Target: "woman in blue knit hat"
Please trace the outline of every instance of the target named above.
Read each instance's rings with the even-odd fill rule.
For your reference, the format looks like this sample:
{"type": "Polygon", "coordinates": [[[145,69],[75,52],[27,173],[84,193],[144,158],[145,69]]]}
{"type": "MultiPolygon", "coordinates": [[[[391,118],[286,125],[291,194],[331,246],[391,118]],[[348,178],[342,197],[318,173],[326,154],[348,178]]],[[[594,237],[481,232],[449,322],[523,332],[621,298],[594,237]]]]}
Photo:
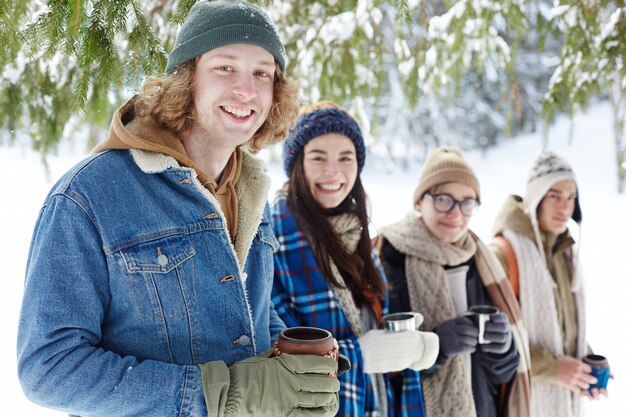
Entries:
{"type": "MultiPolygon", "coordinates": [[[[379,330],[382,316],[386,311],[386,281],[377,259],[373,256],[368,227],[366,196],[360,176],[365,160],[365,147],[361,131],[357,123],[348,113],[332,102],[320,102],[302,110],[284,145],[284,168],[289,179],[277,196],[272,209],[274,229],[280,245],[275,257],[275,277],[272,297],[276,310],[287,326],[310,326],[324,328],[332,332],[338,342],[340,351],[350,359],[353,368],[339,377],[341,383],[339,416],[425,416],[418,371],[432,365],[438,353],[438,339],[435,334],[416,331],[390,332],[379,330]],[[390,373],[404,373],[404,383],[396,395],[390,382],[390,373]]],[[[419,326],[422,318],[416,314],[419,326]]]]}

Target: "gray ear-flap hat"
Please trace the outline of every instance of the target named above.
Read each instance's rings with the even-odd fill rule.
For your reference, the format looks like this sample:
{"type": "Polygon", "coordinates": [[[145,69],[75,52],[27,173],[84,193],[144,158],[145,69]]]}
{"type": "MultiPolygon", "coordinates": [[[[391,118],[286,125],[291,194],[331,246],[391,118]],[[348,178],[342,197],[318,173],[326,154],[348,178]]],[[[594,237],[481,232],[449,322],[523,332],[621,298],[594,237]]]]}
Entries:
{"type": "MultiPolygon", "coordinates": [[[[537,154],[529,169],[524,200],[524,206],[526,214],[530,217],[533,224],[537,223],[537,208],[551,187],[556,183],[565,180],[571,180],[577,182],[574,173],[570,165],[562,158],[557,155],[553,152],[544,149],[537,154]]],[[[580,224],[582,220],[582,213],[579,198],[579,192],[575,200],[575,208],[571,218],[577,223],[580,224]]]]}
{"type": "Polygon", "coordinates": [[[214,1],[200,0],[193,5],[179,32],[173,49],[168,58],[166,73],[171,73],[180,65],[213,49],[230,44],[246,44],[259,46],[271,53],[283,73],[285,72],[285,60],[284,47],[278,35],[275,25],[267,15],[256,5],[240,0],[220,0],[214,1]]]}

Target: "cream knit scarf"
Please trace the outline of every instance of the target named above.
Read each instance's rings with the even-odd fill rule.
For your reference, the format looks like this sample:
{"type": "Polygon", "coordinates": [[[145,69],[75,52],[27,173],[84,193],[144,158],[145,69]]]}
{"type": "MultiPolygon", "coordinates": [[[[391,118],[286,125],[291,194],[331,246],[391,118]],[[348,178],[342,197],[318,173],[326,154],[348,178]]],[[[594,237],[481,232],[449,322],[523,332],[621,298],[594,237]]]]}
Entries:
{"type": "MultiPolygon", "coordinates": [[[[504,270],[486,247],[473,233],[469,232],[456,244],[449,244],[441,241],[430,232],[421,220],[419,213],[413,212],[403,220],[395,224],[381,229],[381,233],[392,245],[395,249],[406,255],[406,278],[412,310],[422,313],[424,317],[423,329],[430,332],[438,323],[456,316],[444,265],[457,265],[467,261],[474,255],[481,279],[495,305],[509,316],[512,326],[513,336],[521,358],[518,374],[512,385],[512,392],[507,408],[507,416],[529,416],[530,393],[528,373],[530,365],[528,342],[526,331],[520,319],[521,314],[504,270]]],[[[467,370],[461,355],[457,355],[449,360],[434,374],[423,380],[423,390],[426,410],[428,417],[476,417],[476,410],[467,370]]]]}
{"type": "MultiPolygon", "coordinates": [[[[349,321],[353,331],[357,338],[370,329],[365,329],[362,327],[359,308],[356,306],[351,290],[345,287],[345,282],[331,258],[331,268],[333,275],[341,287],[333,287],[334,292],[344,313],[349,321]]],[[[362,235],[362,226],[356,214],[352,213],[346,213],[330,217],[328,219],[336,235],[340,237],[346,249],[350,252],[355,251],[362,235]]],[[[378,414],[372,414],[372,417],[383,417],[388,415],[388,409],[385,380],[383,374],[373,374],[369,376],[378,401],[378,414]]]]}
{"type": "MultiPolygon", "coordinates": [[[[328,219],[336,235],[340,237],[346,249],[350,252],[355,251],[361,236],[362,228],[358,217],[352,213],[346,213],[330,217],[328,219]]],[[[349,321],[356,336],[359,337],[363,332],[361,325],[360,315],[359,310],[356,306],[350,289],[345,288],[345,282],[331,258],[331,268],[333,275],[337,281],[343,287],[332,287],[339,301],[341,306],[349,321]]]]}
{"type": "MultiPolygon", "coordinates": [[[[528,325],[531,345],[537,345],[547,348],[557,357],[563,356],[563,342],[561,336],[554,297],[554,282],[545,264],[543,257],[535,242],[525,236],[509,230],[504,230],[503,235],[511,244],[516,256],[519,272],[520,292],[519,296],[524,322],[528,325]]],[[[532,405],[533,417],[579,417],[583,415],[580,395],[575,395],[566,388],[553,384],[532,383],[532,405]]],[[[578,325],[577,346],[576,355],[580,357],[586,352],[586,344],[584,320],[579,320],[578,325]]],[[[584,302],[580,284],[575,296],[578,317],[585,317],[584,302]]]]}

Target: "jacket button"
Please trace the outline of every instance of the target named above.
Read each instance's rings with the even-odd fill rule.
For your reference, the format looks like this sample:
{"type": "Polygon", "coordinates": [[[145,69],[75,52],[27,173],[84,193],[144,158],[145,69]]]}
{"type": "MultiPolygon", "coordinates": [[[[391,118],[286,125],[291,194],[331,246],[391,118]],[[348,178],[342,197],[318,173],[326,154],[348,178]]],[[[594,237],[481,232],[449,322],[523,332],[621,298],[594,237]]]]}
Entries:
{"type": "Polygon", "coordinates": [[[246,335],[242,335],[238,340],[238,344],[243,345],[241,346],[246,346],[250,344],[250,338],[246,335]]]}
{"type": "Polygon", "coordinates": [[[167,265],[168,261],[168,257],[166,255],[162,254],[161,254],[157,256],[157,261],[160,266],[164,266],[167,265]]]}
{"type": "Polygon", "coordinates": [[[230,274],[220,279],[220,283],[224,283],[226,282],[233,281],[235,278],[236,277],[232,274],[230,274]]]}

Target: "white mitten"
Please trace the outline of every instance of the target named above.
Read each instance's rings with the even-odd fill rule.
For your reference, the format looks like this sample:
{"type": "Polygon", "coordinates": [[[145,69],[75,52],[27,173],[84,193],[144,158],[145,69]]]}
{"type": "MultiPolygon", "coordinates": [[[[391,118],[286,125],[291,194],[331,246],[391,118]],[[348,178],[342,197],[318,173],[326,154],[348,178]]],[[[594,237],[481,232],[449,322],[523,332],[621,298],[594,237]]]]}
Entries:
{"type": "Polygon", "coordinates": [[[363,359],[363,368],[365,373],[384,373],[400,371],[409,368],[417,371],[423,369],[428,368],[434,364],[438,353],[438,338],[434,333],[415,331],[389,332],[382,330],[370,330],[358,339],[363,359]]]}
{"type": "Polygon", "coordinates": [[[427,332],[415,331],[421,335],[423,347],[423,353],[421,357],[415,362],[410,365],[409,368],[415,371],[418,371],[432,367],[434,365],[439,353],[439,338],[437,334],[433,332],[427,332]]]}
{"type": "MultiPolygon", "coordinates": [[[[415,362],[410,365],[409,368],[415,371],[419,371],[424,369],[428,369],[434,365],[439,353],[439,338],[437,334],[433,332],[424,332],[418,331],[422,338],[422,342],[424,347],[422,356],[415,362]]],[[[423,315],[417,312],[412,312],[415,322],[415,330],[419,329],[424,320],[423,315]]]]}

